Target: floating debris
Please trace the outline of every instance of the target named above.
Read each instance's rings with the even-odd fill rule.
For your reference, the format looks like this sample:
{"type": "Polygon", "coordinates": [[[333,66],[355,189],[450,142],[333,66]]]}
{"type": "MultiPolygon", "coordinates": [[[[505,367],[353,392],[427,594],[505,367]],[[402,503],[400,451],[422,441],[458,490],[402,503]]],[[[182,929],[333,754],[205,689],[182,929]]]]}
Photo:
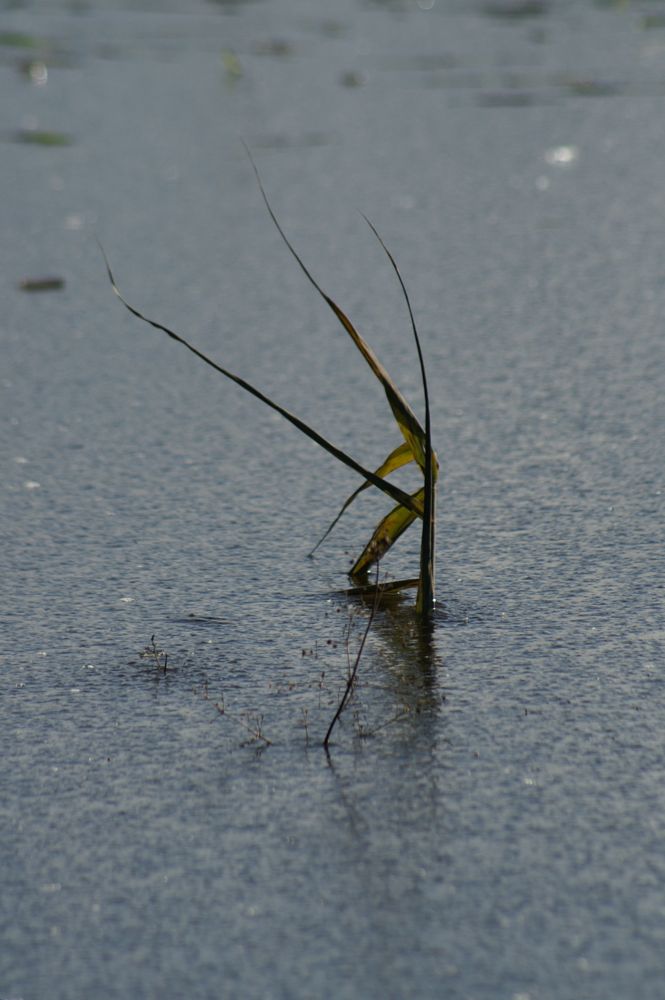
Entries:
{"type": "Polygon", "coordinates": [[[661,29],[665,28],[665,13],[646,14],[642,19],[642,28],[646,30],[657,29],[661,29]]]}
{"type": "Polygon", "coordinates": [[[354,88],[364,86],[367,81],[366,75],[358,71],[351,70],[343,73],[340,78],[341,85],[348,88],[354,88]]]}
{"type": "Polygon", "coordinates": [[[258,55],[282,58],[291,56],[294,52],[294,47],[289,41],[277,38],[273,38],[255,43],[253,47],[253,52],[258,55]]]}
{"type": "Polygon", "coordinates": [[[491,17],[509,20],[516,20],[541,16],[547,12],[549,4],[544,0],[518,0],[518,2],[510,3],[491,3],[486,5],[482,10],[486,15],[491,17]]]}
{"type": "Polygon", "coordinates": [[[48,81],[48,69],[46,63],[40,60],[28,59],[22,63],[20,68],[22,73],[34,84],[38,86],[44,86],[48,81]]]}
{"type": "Polygon", "coordinates": [[[564,81],[564,86],[572,95],[580,97],[601,97],[614,96],[625,92],[625,85],[617,82],[588,79],[574,79],[564,81]]]}
{"type": "Polygon", "coordinates": [[[63,147],[72,145],[74,141],[73,137],[65,133],[54,131],[26,128],[28,129],[21,129],[14,133],[14,140],[20,143],[37,145],[51,147],[63,147]]]}
{"type": "Polygon", "coordinates": [[[25,278],[20,281],[19,286],[20,289],[27,292],[39,292],[60,290],[64,288],[65,284],[65,279],[57,276],[48,276],[39,278],[25,278]]]}
{"type": "Polygon", "coordinates": [[[223,67],[228,77],[233,78],[240,78],[243,74],[243,69],[240,61],[237,55],[231,50],[226,49],[222,51],[221,56],[223,67]]]}
{"type": "Polygon", "coordinates": [[[35,37],[24,33],[18,32],[5,31],[0,33],[0,45],[8,47],[21,48],[28,48],[32,49],[42,47],[43,42],[35,37]]]}

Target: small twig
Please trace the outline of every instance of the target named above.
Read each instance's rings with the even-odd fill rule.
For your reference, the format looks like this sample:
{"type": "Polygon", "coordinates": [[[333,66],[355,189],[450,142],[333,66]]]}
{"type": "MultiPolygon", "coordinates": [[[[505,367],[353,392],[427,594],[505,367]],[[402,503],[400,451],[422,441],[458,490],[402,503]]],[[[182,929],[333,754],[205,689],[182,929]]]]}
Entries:
{"type": "Polygon", "coordinates": [[[391,717],[375,726],[370,728],[364,728],[359,734],[360,739],[369,739],[374,737],[377,733],[411,715],[411,709],[406,708],[401,711],[397,712],[391,717]]]}
{"type": "Polygon", "coordinates": [[[331,721],[323,741],[323,747],[327,750],[331,735],[335,726],[342,714],[348,702],[354,687],[361,657],[375,616],[378,609],[380,598],[380,590],[378,586],[379,576],[379,567],[377,563],[377,584],[374,601],[362,639],[353,665],[349,672],[345,689],[335,714],[331,721]]]}
{"type": "Polygon", "coordinates": [[[272,746],[272,741],[264,735],[262,729],[263,719],[263,715],[256,715],[253,721],[253,724],[241,715],[233,715],[229,713],[222,695],[219,701],[212,701],[208,693],[207,680],[202,690],[201,695],[204,701],[208,701],[218,713],[221,716],[228,718],[249,733],[253,741],[260,742],[267,746],[272,746]]]}

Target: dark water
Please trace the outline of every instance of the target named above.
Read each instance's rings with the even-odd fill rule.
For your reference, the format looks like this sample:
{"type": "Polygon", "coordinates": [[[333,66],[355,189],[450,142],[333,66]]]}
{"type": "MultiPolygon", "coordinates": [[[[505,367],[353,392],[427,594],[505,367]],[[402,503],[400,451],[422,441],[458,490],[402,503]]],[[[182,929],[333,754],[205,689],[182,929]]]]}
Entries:
{"type": "MultiPolygon", "coordinates": [[[[478,1000],[658,1000],[665,980],[665,718],[663,597],[665,10],[664,4],[385,2],[97,3],[6,3],[0,18],[2,121],[2,410],[0,800],[0,998],[460,998],[478,1000]],[[439,521],[439,611],[430,643],[415,635],[408,600],[379,612],[360,666],[361,686],[327,759],[320,746],[368,613],[335,594],[384,505],[368,492],[312,561],[305,557],[356,481],[294,431],[124,312],[110,292],[94,237],[101,236],[126,295],[309,420],[370,466],[398,443],[380,389],[293,264],[266,217],[239,136],[251,145],[281,220],[320,280],[340,299],[415,405],[420,405],[416,359],[395,280],[356,210],[371,216],[403,267],[424,339],[443,476],[439,521]]],[[[396,575],[413,573],[417,538],[406,535],[385,568],[396,575]]]]}

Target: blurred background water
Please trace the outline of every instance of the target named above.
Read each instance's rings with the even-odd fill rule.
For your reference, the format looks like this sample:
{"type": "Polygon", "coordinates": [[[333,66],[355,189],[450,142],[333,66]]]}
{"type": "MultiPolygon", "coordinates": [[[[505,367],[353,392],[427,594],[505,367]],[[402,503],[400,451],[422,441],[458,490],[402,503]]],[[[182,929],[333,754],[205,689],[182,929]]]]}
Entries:
{"type": "MultiPolygon", "coordinates": [[[[215,0],[5,0],[0,13],[1,267],[0,762],[1,998],[452,998],[458,1000],[661,1000],[665,978],[663,590],[665,3],[481,0],[215,0]],[[421,406],[418,369],[399,287],[357,210],[372,218],[400,263],[415,307],[429,369],[435,437],[442,464],[437,618],[430,643],[418,640],[407,599],[379,612],[360,668],[361,685],[327,758],[320,747],[368,613],[339,595],[347,568],[386,505],[369,490],[312,560],[305,557],[357,481],[290,427],[121,309],[107,282],[95,237],[102,239],[126,297],[308,420],[369,466],[397,443],[382,392],[288,254],[268,220],[240,139],[251,146],[280,220],[320,282],[343,305],[417,408],[421,406]]],[[[383,567],[395,575],[414,572],[418,538],[412,528],[383,567]]]]}

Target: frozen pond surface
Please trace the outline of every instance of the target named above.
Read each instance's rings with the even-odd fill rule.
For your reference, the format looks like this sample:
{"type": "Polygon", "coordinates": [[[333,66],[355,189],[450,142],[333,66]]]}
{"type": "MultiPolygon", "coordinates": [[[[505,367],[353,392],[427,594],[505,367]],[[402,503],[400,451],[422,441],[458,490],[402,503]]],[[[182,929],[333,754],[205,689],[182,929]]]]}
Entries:
{"type": "MultiPolygon", "coordinates": [[[[3,3],[0,33],[2,219],[0,653],[0,997],[26,1000],[219,998],[449,998],[453,1000],[662,1000],[665,977],[665,734],[663,546],[665,235],[665,3],[311,0],[26,2],[3,3]],[[417,365],[399,288],[357,210],[371,216],[403,268],[418,317],[430,374],[436,442],[443,467],[438,539],[440,608],[431,642],[416,639],[407,601],[378,614],[361,667],[361,687],[328,759],[319,746],[345,678],[347,628],[353,655],[365,613],[335,594],[384,504],[370,490],[311,561],[305,556],[357,481],[295,431],[122,310],[107,284],[94,236],[102,238],[125,294],[374,466],[396,442],[381,391],[289,257],[267,218],[239,138],[251,145],[280,219],[320,281],[341,302],[415,405],[420,406],[417,365]],[[20,285],[56,278],[41,292],[20,285]]],[[[413,573],[418,534],[405,536],[384,567],[396,575],[413,573]]]]}

